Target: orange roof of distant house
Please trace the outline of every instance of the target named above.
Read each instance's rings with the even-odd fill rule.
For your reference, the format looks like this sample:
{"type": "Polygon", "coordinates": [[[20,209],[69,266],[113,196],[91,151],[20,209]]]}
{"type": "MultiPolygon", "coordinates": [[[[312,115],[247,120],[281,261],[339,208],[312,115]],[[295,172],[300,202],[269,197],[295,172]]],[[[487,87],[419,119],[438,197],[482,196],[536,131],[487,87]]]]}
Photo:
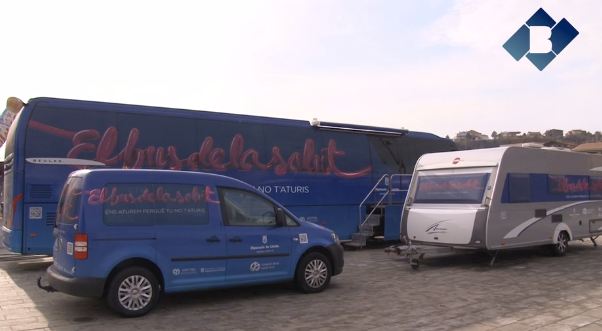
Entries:
{"type": "Polygon", "coordinates": [[[582,152],[595,153],[602,153],[602,142],[597,142],[593,143],[587,143],[581,144],[577,146],[572,150],[574,151],[582,152]]]}

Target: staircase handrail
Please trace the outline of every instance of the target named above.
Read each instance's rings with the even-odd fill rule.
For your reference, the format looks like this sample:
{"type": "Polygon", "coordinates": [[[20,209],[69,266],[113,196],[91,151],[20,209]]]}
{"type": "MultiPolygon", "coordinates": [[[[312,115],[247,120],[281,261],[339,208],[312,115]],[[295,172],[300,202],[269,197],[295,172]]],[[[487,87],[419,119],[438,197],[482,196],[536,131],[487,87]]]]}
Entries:
{"type": "MultiPolygon", "coordinates": [[[[375,209],[373,209],[367,217],[363,220],[362,219],[362,207],[365,203],[377,189],[383,181],[391,177],[390,176],[389,174],[385,174],[380,177],[380,178],[370,191],[369,191],[365,197],[359,205],[358,210],[358,220],[359,222],[358,227],[359,227],[366,222],[369,216],[371,216],[375,209]]],[[[390,191],[390,180],[388,184],[387,182],[387,187],[386,192],[381,199],[377,204],[378,205],[383,201],[390,191]]]]}
{"type": "Polygon", "coordinates": [[[408,175],[404,174],[384,174],[377,182],[364,198],[360,204],[358,208],[358,215],[359,225],[360,230],[362,225],[367,222],[367,221],[377,208],[384,200],[392,192],[402,192],[407,190],[402,189],[401,181],[397,189],[393,187],[393,179],[397,177],[402,178],[408,175]],[[375,191],[383,191],[385,192],[381,198],[376,204],[372,210],[366,217],[362,219],[362,207],[370,197],[375,191]],[[388,178],[387,187],[384,189],[379,189],[381,183],[388,178]]]}

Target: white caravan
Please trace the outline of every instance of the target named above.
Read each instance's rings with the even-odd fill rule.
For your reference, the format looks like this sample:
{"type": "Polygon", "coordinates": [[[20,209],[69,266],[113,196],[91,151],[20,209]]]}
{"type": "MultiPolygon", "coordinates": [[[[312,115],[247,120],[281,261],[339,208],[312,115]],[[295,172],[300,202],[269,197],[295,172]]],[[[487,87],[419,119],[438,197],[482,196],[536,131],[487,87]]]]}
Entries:
{"type": "Polygon", "coordinates": [[[602,233],[602,155],[598,155],[567,151],[518,147],[502,147],[487,149],[425,154],[417,162],[408,193],[401,223],[401,239],[416,244],[495,251],[512,248],[540,245],[551,245],[556,255],[565,255],[569,239],[594,238],[602,233]]]}

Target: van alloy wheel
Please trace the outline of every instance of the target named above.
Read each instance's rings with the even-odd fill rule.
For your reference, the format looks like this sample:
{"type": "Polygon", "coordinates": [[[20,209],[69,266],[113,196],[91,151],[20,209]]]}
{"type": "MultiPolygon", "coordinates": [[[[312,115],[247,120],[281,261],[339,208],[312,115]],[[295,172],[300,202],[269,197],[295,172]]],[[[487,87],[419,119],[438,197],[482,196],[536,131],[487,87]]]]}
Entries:
{"type": "Polygon", "coordinates": [[[305,280],[308,285],[313,288],[319,288],[324,285],[327,279],[328,275],[328,268],[325,262],[319,259],[314,259],[308,263],[305,269],[305,280]]]}
{"type": "Polygon", "coordinates": [[[114,311],[126,317],[135,317],[144,315],[152,309],[158,301],[161,287],[157,277],[153,272],[146,268],[138,266],[132,266],[124,269],[118,272],[110,279],[106,294],[106,300],[109,307],[114,311]]]}
{"type": "Polygon", "coordinates": [[[330,261],[323,253],[317,252],[310,252],[301,259],[297,267],[295,278],[298,288],[305,293],[315,293],[324,290],[329,284],[332,274],[332,269],[330,261]]]}
{"type": "Polygon", "coordinates": [[[118,298],[121,305],[128,310],[136,311],[145,308],[151,301],[153,290],[149,280],[140,275],[133,275],[128,277],[122,281],[119,287],[118,298]]]}

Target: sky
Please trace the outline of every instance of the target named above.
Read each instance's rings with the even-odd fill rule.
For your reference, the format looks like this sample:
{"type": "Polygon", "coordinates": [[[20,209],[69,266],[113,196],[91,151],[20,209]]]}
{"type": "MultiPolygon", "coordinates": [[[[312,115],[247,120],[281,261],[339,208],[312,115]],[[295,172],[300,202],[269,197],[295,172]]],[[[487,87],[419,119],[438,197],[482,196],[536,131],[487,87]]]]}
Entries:
{"type": "Polygon", "coordinates": [[[355,0],[259,1],[38,1],[22,0],[0,2],[0,31],[2,50],[0,57],[0,100],[15,96],[25,100],[43,96],[136,104],[310,120],[352,123],[430,132],[443,136],[471,129],[487,134],[493,131],[543,131],[550,129],[601,131],[602,90],[602,0],[437,0],[361,1],[355,0]],[[501,46],[541,6],[557,21],[566,18],[581,34],[542,72],[524,58],[517,62],[501,46]]]}

